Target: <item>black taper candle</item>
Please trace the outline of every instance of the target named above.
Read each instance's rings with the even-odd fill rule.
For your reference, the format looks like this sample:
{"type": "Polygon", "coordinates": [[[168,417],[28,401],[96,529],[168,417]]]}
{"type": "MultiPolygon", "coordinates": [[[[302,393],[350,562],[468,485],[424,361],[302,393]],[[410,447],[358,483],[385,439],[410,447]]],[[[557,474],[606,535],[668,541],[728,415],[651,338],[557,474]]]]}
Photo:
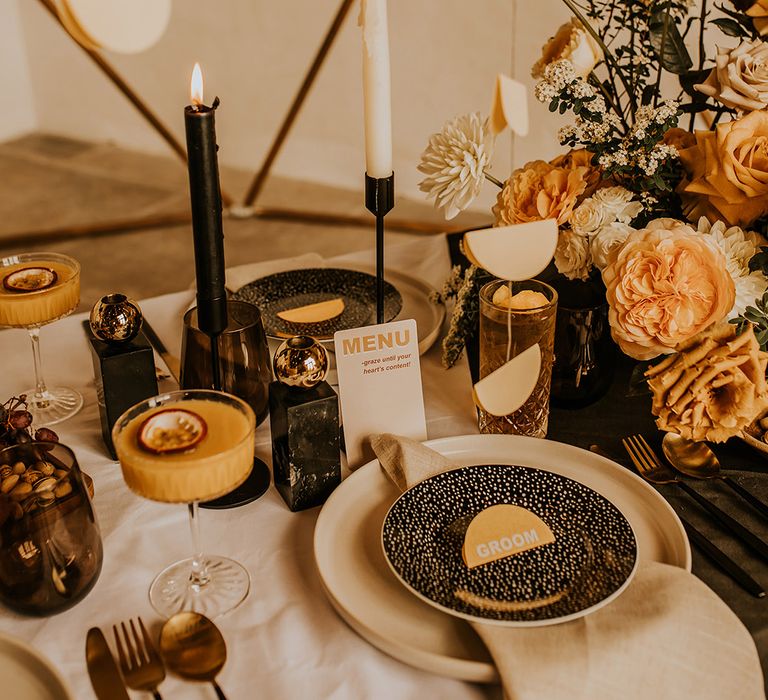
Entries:
{"type": "Polygon", "coordinates": [[[384,323],[384,216],[394,207],[394,173],[386,178],[374,178],[365,173],[365,201],[366,207],[376,218],[376,290],[377,324],[384,323]]]}
{"type": "Polygon", "coordinates": [[[199,103],[185,108],[185,124],[188,155],[188,166],[194,245],[199,328],[211,338],[213,387],[220,390],[220,385],[217,337],[228,325],[227,313],[222,215],[215,129],[215,111],[219,103],[217,97],[211,107],[199,103]]]}

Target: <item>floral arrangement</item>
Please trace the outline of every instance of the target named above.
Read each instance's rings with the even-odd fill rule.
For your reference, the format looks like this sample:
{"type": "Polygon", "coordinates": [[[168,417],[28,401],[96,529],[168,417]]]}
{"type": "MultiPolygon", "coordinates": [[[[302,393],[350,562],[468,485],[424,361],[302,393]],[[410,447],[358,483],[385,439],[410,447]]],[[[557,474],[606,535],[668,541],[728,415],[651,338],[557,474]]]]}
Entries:
{"type": "MultiPolygon", "coordinates": [[[[473,202],[486,180],[500,188],[492,212],[496,226],[555,218],[560,231],[554,262],[558,272],[575,281],[601,277],[606,289],[612,336],[625,353],[639,360],[670,354],[717,322],[731,320],[740,332],[752,326],[759,347],[768,347],[768,244],[762,236],[768,227],[768,41],[768,0],[723,0],[723,4],[689,0],[562,0],[574,16],[543,46],[541,58],[532,66],[536,99],[554,112],[571,117],[557,134],[566,151],[552,161],[536,160],[517,168],[503,181],[490,173],[495,140],[488,123],[478,113],[457,117],[432,136],[418,167],[425,177],[419,185],[450,220],[473,202]],[[707,56],[705,36],[714,32],[716,53],[707,56]]],[[[472,267],[463,272],[455,270],[439,295],[441,300],[456,299],[451,328],[443,344],[443,363],[450,367],[458,358],[477,321],[480,272],[472,267]]]]}

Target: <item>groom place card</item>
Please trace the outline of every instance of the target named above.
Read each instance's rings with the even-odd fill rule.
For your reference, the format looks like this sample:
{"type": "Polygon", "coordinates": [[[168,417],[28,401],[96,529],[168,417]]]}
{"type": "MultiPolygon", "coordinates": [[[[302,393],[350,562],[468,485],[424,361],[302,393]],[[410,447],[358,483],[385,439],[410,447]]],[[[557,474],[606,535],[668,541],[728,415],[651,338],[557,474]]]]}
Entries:
{"type": "Polygon", "coordinates": [[[426,424],[422,391],[416,322],[412,319],[336,332],[334,336],[336,363],[347,459],[352,470],[375,458],[368,442],[372,434],[387,432],[420,440],[426,440],[426,424]]]}

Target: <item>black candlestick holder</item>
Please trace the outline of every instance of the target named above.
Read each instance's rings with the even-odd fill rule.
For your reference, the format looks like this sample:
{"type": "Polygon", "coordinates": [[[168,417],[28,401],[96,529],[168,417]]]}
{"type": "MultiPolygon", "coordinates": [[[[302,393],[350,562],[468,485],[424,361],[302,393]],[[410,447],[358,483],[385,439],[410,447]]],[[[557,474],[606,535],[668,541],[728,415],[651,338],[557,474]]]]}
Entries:
{"type": "Polygon", "coordinates": [[[376,218],[376,302],[377,324],[384,323],[384,217],[394,206],[394,173],[385,178],[373,178],[366,173],[365,178],[365,206],[376,218]]]}

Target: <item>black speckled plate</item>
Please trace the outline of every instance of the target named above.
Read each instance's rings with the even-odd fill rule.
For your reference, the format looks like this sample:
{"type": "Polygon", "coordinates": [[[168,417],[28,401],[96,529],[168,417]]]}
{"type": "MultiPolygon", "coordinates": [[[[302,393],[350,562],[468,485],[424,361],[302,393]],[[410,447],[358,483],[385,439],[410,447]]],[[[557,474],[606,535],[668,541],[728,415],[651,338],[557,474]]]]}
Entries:
{"type": "MultiPolygon", "coordinates": [[[[266,334],[274,338],[284,338],[299,335],[309,335],[321,340],[331,339],[336,331],[362,327],[376,322],[376,277],[360,271],[335,268],[310,268],[277,273],[258,279],[243,286],[234,294],[234,298],[252,303],[260,309],[266,334]],[[312,324],[287,322],[276,315],[280,312],[341,297],[345,307],[340,315],[327,321],[312,324]]],[[[384,320],[388,322],[394,319],[402,308],[402,297],[393,285],[385,281],[384,320]]]]}
{"type": "Polygon", "coordinates": [[[384,554],[393,571],[403,584],[422,600],[450,614],[473,621],[517,627],[553,625],[581,617],[611,602],[629,583],[637,567],[637,544],[630,523],[612,503],[590,488],[571,479],[544,470],[510,465],[468,466],[434,476],[405,491],[392,506],[383,522],[382,539],[384,554]],[[542,519],[555,535],[555,541],[469,570],[461,557],[464,534],[473,517],[490,506],[508,503],[526,508],[542,519]]]}

